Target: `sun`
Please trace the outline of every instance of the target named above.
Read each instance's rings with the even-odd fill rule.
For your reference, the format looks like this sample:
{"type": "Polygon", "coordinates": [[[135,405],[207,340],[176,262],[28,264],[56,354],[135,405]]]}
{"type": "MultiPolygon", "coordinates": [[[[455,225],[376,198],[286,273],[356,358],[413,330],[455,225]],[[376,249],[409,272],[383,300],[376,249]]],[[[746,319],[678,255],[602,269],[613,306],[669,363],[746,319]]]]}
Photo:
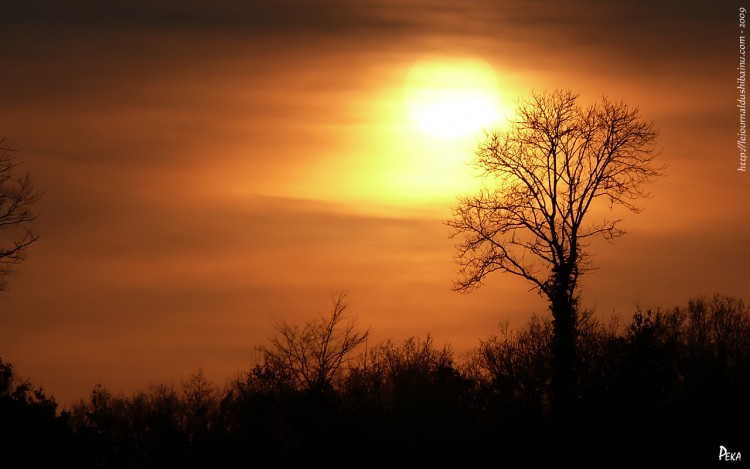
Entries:
{"type": "Polygon", "coordinates": [[[418,61],[409,69],[404,89],[406,106],[412,118],[425,133],[441,139],[454,139],[479,134],[484,129],[497,125],[501,120],[501,103],[497,77],[492,67],[485,61],[478,59],[427,57],[418,61]]]}

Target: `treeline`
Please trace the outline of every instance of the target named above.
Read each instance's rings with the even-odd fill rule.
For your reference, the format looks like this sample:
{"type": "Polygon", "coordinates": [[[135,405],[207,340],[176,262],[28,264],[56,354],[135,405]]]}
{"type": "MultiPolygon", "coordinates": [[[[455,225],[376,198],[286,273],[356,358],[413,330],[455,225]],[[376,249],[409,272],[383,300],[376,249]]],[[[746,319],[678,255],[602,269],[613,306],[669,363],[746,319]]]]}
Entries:
{"type": "Polygon", "coordinates": [[[367,344],[368,332],[346,317],[345,297],[336,297],[330,316],[301,325],[277,324],[277,336],[261,349],[258,363],[224,386],[213,385],[200,371],[177,387],[157,385],[129,396],[113,395],[101,384],[71,409],[57,413],[55,400],[14,375],[12,365],[0,363],[1,461],[16,467],[138,468],[145,467],[218,467],[239,462],[241,467],[290,463],[321,463],[331,466],[439,462],[464,466],[483,461],[499,467],[702,467],[719,463],[720,446],[750,461],[750,312],[741,300],[717,294],[699,297],[673,309],[637,310],[625,324],[600,322],[589,312],[578,313],[575,406],[562,417],[550,411],[551,322],[535,315],[519,331],[503,327],[465,356],[457,357],[449,347],[436,345],[431,337],[367,344]]]}

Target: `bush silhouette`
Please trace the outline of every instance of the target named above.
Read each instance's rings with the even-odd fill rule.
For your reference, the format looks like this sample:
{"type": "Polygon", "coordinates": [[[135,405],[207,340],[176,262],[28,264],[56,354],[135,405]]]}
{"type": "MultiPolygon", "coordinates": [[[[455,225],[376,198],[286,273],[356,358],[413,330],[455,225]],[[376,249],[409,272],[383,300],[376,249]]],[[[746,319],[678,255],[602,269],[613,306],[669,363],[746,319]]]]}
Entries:
{"type": "Polygon", "coordinates": [[[737,452],[748,442],[750,375],[750,315],[741,300],[721,295],[693,297],[686,305],[665,309],[637,309],[628,321],[599,322],[590,311],[578,316],[575,417],[564,447],[549,402],[551,378],[551,320],[534,316],[517,331],[504,326],[464,357],[456,358],[449,345],[436,346],[431,336],[412,337],[398,344],[388,340],[369,346],[343,365],[327,388],[307,387],[262,359],[222,387],[211,385],[200,370],[176,388],[158,384],[127,397],[112,395],[104,385],[97,385],[88,397],[56,417],[54,400],[15,375],[11,365],[0,362],[0,398],[4,451],[20,467],[30,452],[37,456],[26,467],[66,466],[83,468],[193,466],[220,465],[251,457],[283,463],[323,463],[343,466],[366,456],[369,463],[417,462],[475,464],[487,459],[521,467],[543,465],[571,467],[704,467],[717,462],[719,444],[737,452]]]}

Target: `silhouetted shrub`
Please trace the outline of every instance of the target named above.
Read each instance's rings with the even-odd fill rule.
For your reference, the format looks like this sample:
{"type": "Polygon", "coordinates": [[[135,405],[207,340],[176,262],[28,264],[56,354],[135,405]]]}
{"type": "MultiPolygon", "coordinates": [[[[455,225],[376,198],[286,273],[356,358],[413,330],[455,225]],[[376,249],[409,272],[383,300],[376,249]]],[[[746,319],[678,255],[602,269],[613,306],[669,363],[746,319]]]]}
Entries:
{"type": "Polygon", "coordinates": [[[441,348],[434,347],[432,336],[428,335],[424,341],[412,336],[399,346],[388,340],[370,348],[357,365],[350,370],[344,389],[344,400],[352,428],[356,428],[358,434],[368,436],[351,445],[371,445],[383,453],[411,454],[428,454],[436,450],[445,453],[470,441],[474,422],[469,412],[469,381],[462,376],[455,365],[453,353],[447,345],[441,348]]]}
{"type": "Polygon", "coordinates": [[[4,362],[0,357],[0,465],[7,467],[67,467],[73,463],[74,450],[71,432],[64,417],[56,415],[57,404],[54,397],[46,395],[42,387],[33,387],[30,381],[19,377],[15,372],[13,364],[4,362]]]}
{"type": "MultiPolygon", "coordinates": [[[[750,437],[746,424],[750,416],[750,313],[739,299],[718,295],[691,299],[686,305],[668,309],[637,310],[621,329],[617,318],[604,325],[588,310],[577,315],[575,378],[575,409],[566,421],[549,412],[551,321],[535,316],[515,332],[504,326],[459,362],[447,344],[437,348],[429,334],[423,341],[413,336],[399,345],[387,340],[369,348],[351,361],[346,352],[333,355],[343,360],[323,381],[326,386],[307,385],[287,367],[262,355],[255,365],[222,388],[210,384],[200,369],[177,389],[159,384],[128,397],[112,395],[102,384],[95,387],[89,397],[56,417],[56,402],[14,375],[12,365],[0,363],[0,436],[14,467],[41,459],[50,467],[113,468],[224,466],[239,460],[271,460],[283,465],[364,461],[374,464],[421,462],[470,465],[491,458],[513,466],[598,467],[702,467],[715,461],[719,445],[743,450],[750,437]]],[[[325,335],[291,335],[288,344],[304,344],[297,339],[325,335]]]]}
{"type": "Polygon", "coordinates": [[[501,327],[499,335],[494,335],[485,340],[481,340],[479,346],[467,357],[463,370],[475,384],[475,391],[478,396],[478,411],[483,415],[498,418],[511,412],[529,417],[533,414],[542,414],[549,408],[549,391],[551,367],[551,357],[550,343],[552,336],[551,320],[532,315],[529,324],[517,331],[511,331],[507,324],[501,327]]]}

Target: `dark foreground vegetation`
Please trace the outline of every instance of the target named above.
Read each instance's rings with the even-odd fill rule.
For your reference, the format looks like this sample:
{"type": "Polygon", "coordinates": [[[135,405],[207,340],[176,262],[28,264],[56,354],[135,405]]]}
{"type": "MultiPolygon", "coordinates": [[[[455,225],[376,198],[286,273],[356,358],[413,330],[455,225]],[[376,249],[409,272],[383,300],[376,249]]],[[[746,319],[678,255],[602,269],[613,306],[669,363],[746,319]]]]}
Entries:
{"type": "Polygon", "coordinates": [[[15,375],[12,365],[0,362],[0,467],[140,468],[145,467],[248,467],[319,462],[329,466],[364,466],[440,462],[443,466],[470,467],[482,461],[494,467],[675,467],[740,466],[750,461],[750,313],[740,299],[716,295],[692,299],[687,305],[667,310],[636,311],[629,321],[601,323],[588,313],[579,313],[573,408],[561,416],[550,411],[549,395],[552,326],[548,320],[534,315],[521,330],[500,329],[497,334],[481,342],[469,356],[457,358],[448,346],[436,346],[430,336],[363,347],[367,334],[343,319],[344,303],[335,302],[332,316],[302,326],[278,325],[278,337],[261,351],[259,363],[222,388],[209,383],[200,371],[177,388],[158,384],[127,397],[113,395],[101,384],[71,409],[57,413],[55,400],[15,375]],[[741,452],[741,462],[718,461],[721,446],[731,453],[741,452]]]}

